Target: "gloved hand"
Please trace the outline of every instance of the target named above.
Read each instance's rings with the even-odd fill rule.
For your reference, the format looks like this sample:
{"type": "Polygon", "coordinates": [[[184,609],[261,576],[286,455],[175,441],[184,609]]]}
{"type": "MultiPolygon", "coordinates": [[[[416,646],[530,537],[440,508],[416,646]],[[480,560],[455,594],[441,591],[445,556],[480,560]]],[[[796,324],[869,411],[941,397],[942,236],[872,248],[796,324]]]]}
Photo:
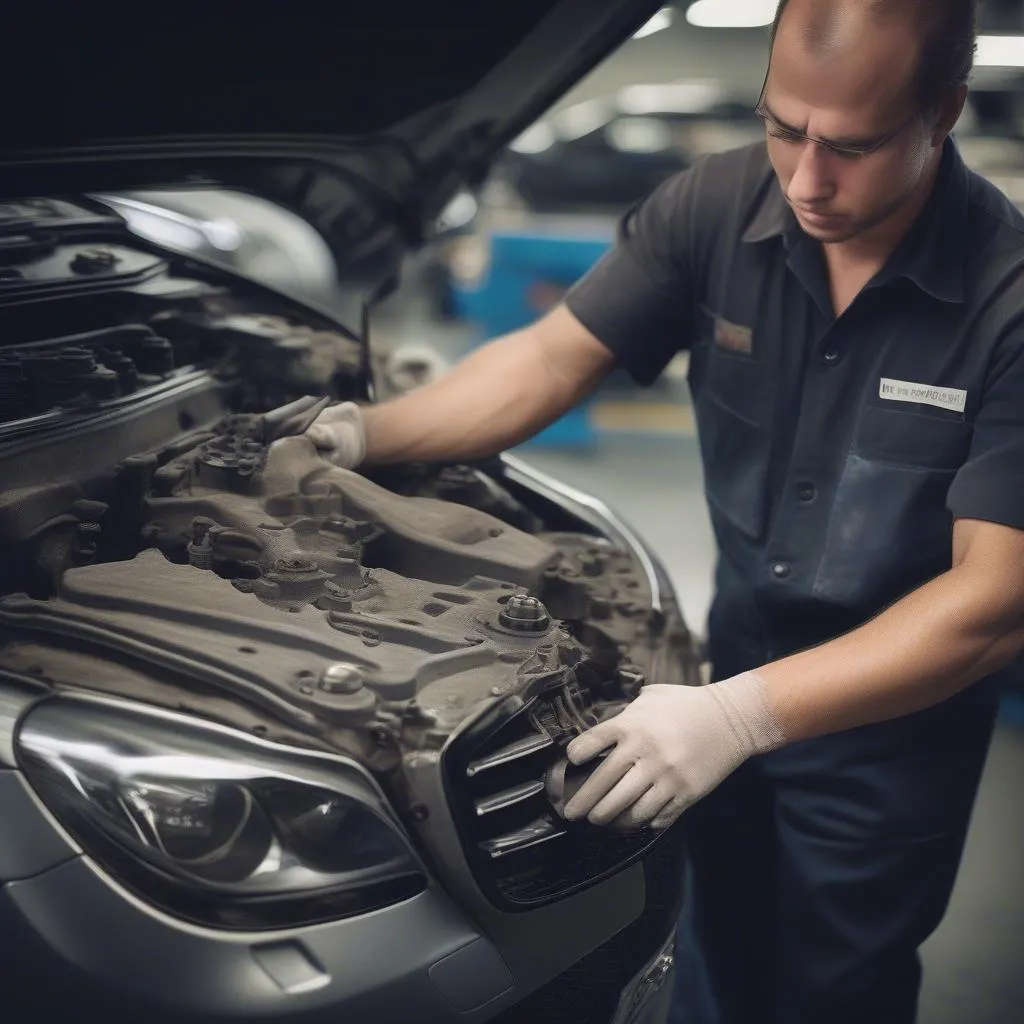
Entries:
{"type": "Polygon", "coordinates": [[[700,687],[650,684],[622,713],[597,725],[572,741],[566,751],[570,761],[578,765],[613,747],[579,791],[567,803],[563,814],[570,819],[586,817],[593,823],[635,827],[649,823],[656,828],[668,827],[688,807],[711,791],[750,756],[783,746],[786,738],[767,701],[764,684],[755,673],[747,672],[718,683],[700,687]]]}
{"type": "Polygon", "coordinates": [[[306,435],[329,461],[345,469],[354,469],[362,463],[366,453],[366,440],[362,412],[359,406],[352,402],[344,402],[326,408],[306,430],[306,435]]]}

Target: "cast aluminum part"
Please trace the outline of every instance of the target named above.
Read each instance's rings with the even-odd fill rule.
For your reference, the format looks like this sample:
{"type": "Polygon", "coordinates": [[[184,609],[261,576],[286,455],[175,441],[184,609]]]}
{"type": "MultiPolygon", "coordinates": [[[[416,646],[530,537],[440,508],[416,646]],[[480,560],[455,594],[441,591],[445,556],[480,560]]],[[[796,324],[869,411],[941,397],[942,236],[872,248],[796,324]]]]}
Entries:
{"type": "Polygon", "coordinates": [[[555,499],[569,501],[589,524],[614,542],[618,542],[635,557],[641,566],[649,589],[651,608],[655,611],[662,610],[662,587],[652,559],[644,544],[632,529],[602,501],[561,482],[529,465],[519,457],[504,453],[501,457],[509,477],[540,493],[555,499]]]}
{"type": "Polygon", "coordinates": [[[292,702],[297,714],[360,717],[375,701],[419,699],[422,720],[443,730],[463,719],[476,701],[513,690],[518,669],[561,628],[538,599],[517,587],[557,586],[552,597],[584,616],[591,603],[611,644],[628,648],[646,619],[644,591],[631,568],[632,553],[578,544],[579,569],[550,567],[558,549],[471,509],[431,500],[391,496],[357,474],[326,465],[302,437],[281,439],[265,454],[261,448],[208,442],[159,468],[152,478],[156,495],[144,500],[143,532],[156,547],[129,560],[68,569],[58,598],[42,603],[14,594],[2,601],[0,619],[50,633],[68,632],[117,646],[117,635],[146,636],[155,662],[179,671],[206,649],[214,659],[200,673],[211,685],[226,686],[230,677],[260,688],[264,700],[292,702]],[[325,705],[316,694],[346,696],[364,688],[333,683],[311,686],[325,672],[328,662],[350,662],[364,674],[368,693],[357,705],[325,705]],[[442,680],[464,674],[460,692],[447,692],[442,680]],[[374,543],[382,547],[369,570],[360,561],[374,543]],[[257,658],[238,659],[236,649],[246,653],[258,631],[257,658]],[[294,644],[296,628],[309,638],[308,654],[294,644]],[[613,605],[617,588],[630,600],[613,605]],[[174,563],[186,560],[201,576],[174,563]],[[453,569],[468,581],[455,585],[453,569]],[[591,549],[600,555],[597,574],[591,549]]]}

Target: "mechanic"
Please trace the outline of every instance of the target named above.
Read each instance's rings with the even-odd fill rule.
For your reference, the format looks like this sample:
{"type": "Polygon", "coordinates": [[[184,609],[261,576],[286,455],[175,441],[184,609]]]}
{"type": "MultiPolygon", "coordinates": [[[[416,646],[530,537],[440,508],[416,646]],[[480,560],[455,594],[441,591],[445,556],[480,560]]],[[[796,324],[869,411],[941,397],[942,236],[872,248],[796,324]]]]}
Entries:
{"type": "Polygon", "coordinates": [[[689,851],[674,1014],[684,1022],[909,1022],[915,1017],[920,977],[917,949],[942,919],[953,884],[995,717],[998,678],[1024,649],[1024,219],[996,189],[966,168],[949,134],[963,110],[974,49],[975,2],[968,0],[783,0],[777,14],[759,113],[766,125],[767,143],[705,158],[668,181],[623,219],[615,248],[544,318],[475,352],[441,380],[389,403],[361,411],[350,403],[327,410],[309,433],[338,463],[461,460],[488,455],[527,439],[582,399],[617,365],[648,386],[679,350],[687,350],[708,503],[719,550],[708,638],[714,681],[705,687],[648,686],[625,711],[572,741],[568,756],[581,764],[609,751],[564,812],[597,823],[669,825],[686,807],[689,851]]]}

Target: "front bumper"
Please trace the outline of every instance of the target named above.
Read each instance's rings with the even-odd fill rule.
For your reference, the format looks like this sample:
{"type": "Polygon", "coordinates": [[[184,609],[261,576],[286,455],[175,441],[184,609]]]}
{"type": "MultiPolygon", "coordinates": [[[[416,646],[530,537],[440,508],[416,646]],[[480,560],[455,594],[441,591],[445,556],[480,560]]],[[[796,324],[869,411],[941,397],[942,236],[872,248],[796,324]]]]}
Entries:
{"type": "Polygon", "coordinates": [[[674,975],[672,953],[682,891],[682,837],[679,828],[672,829],[642,862],[647,896],[643,912],[635,921],[571,966],[566,971],[496,1019],[497,1024],[659,1024],[665,1017],[674,975]]]}
{"type": "MultiPolygon", "coordinates": [[[[163,1024],[194,1018],[205,1022],[261,1020],[313,1022],[402,1020],[404,1024],[482,1024],[488,1020],[611,1022],[623,990],[664,942],[675,921],[674,896],[679,863],[669,836],[643,861],[584,891],[535,910],[503,914],[485,901],[455,856],[445,868],[461,876],[461,888],[448,879],[401,903],[349,919],[275,932],[239,933],[197,926],[163,913],[125,889],[81,851],[41,804],[19,770],[0,768],[0,821],[0,1017],[11,1024],[78,1014],[85,1005],[98,1019],[163,1024]]],[[[9,694],[6,723],[14,724],[19,700],[9,694]]]]}

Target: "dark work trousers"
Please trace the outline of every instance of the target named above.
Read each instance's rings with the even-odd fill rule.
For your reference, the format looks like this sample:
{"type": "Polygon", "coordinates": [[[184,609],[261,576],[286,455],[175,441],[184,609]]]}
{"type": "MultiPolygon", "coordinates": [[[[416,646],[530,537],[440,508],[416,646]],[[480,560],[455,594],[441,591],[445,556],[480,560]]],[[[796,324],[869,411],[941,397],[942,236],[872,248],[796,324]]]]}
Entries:
{"type": "Polygon", "coordinates": [[[921,973],[917,949],[942,920],[953,885],[996,714],[996,688],[983,683],[930,710],[897,720],[796,744],[749,761],[680,819],[688,845],[685,896],[677,951],[678,969],[670,1023],[678,1024],[909,1024],[915,1019],[921,973]]]}

